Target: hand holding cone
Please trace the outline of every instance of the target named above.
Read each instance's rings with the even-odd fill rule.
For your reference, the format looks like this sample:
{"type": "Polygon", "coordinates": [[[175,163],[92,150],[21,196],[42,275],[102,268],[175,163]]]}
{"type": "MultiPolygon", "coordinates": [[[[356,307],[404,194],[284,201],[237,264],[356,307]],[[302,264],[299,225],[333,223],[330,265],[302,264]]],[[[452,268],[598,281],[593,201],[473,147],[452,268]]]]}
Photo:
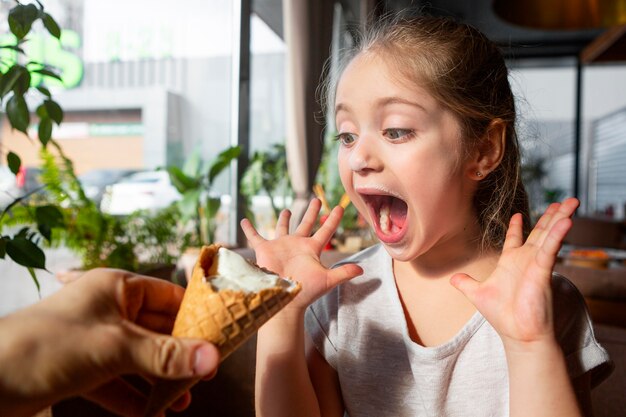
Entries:
{"type": "MultiPolygon", "coordinates": [[[[215,344],[220,352],[222,361],[240,346],[266,322],[296,296],[302,286],[298,283],[281,277],[277,285],[252,293],[236,290],[224,289],[217,291],[211,284],[209,277],[216,276],[219,260],[218,252],[220,245],[211,245],[203,247],[194,269],[174,325],[172,335],[176,337],[200,338],[215,344]]],[[[187,390],[200,380],[199,378],[180,380],[160,380],[153,387],[144,417],[154,417],[160,414],[187,390]]]]}

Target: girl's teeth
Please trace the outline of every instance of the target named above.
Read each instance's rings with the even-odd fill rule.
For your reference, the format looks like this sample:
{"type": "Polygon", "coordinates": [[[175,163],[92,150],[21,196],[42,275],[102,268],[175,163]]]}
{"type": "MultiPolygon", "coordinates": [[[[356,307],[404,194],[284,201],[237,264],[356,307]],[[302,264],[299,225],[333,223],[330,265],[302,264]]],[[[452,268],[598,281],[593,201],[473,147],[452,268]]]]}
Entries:
{"type": "Polygon", "coordinates": [[[390,209],[389,205],[385,204],[383,204],[380,208],[379,215],[379,219],[380,227],[383,232],[389,232],[390,230],[390,209]]]}

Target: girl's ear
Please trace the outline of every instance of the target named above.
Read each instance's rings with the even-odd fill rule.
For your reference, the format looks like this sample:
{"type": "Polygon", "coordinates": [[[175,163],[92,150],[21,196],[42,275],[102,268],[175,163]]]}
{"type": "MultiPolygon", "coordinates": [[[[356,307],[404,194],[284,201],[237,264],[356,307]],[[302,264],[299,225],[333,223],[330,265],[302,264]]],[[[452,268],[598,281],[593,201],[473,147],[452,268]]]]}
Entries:
{"type": "Polygon", "coordinates": [[[488,127],[485,135],[478,143],[467,165],[467,175],[472,179],[479,181],[483,179],[499,165],[503,157],[505,149],[506,133],[506,123],[500,119],[494,119],[488,127]]]}

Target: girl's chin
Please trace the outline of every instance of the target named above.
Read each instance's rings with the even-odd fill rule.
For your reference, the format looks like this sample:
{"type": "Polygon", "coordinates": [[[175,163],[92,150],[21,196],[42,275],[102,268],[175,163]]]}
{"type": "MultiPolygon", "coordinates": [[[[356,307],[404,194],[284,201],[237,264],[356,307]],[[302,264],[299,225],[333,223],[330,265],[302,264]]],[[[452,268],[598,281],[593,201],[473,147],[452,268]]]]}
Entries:
{"type": "Polygon", "coordinates": [[[395,261],[402,262],[409,262],[415,259],[418,255],[406,245],[391,245],[383,243],[383,246],[391,258],[392,257],[395,261]]]}

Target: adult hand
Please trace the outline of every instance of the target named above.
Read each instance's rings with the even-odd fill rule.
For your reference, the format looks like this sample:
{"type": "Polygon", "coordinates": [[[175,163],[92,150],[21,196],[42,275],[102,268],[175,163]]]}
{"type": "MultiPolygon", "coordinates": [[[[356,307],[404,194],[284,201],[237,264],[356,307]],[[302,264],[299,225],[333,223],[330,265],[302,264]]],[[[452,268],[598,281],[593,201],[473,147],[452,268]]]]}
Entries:
{"type": "MultiPolygon", "coordinates": [[[[146,403],[146,396],[122,379],[120,375],[135,374],[151,377],[174,379],[196,376],[209,377],[216,371],[219,360],[218,350],[212,345],[200,340],[178,339],[162,334],[170,332],[184,292],[182,288],[168,282],[119,270],[96,269],[86,273],[51,296],[32,306],[0,319],[0,415],[27,416],[61,399],[75,395],[81,395],[122,416],[141,416],[146,403]]],[[[188,392],[173,408],[184,409],[190,401],[188,392]]]]}
{"type": "Polygon", "coordinates": [[[479,282],[464,274],[456,274],[451,279],[451,283],[464,293],[500,335],[506,348],[523,348],[537,342],[547,341],[553,344],[554,338],[551,284],[552,271],[563,239],[571,227],[571,218],[579,203],[577,199],[571,198],[561,203],[555,203],[549,206],[524,243],[523,239],[521,215],[517,214],[512,217],[502,253],[494,272],[484,282],[479,282]]]}
{"type": "Polygon", "coordinates": [[[256,260],[258,264],[282,276],[291,278],[302,283],[302,290],[289,305],[288,309],[303,309],[337,285],[362,273],[362,269],[358,265],[348,264],[330,270],[320,263],[320,255],[322,250],[329,241],[337,228],[343,214],[343,210],[340,206],[334,208],[322,226],[311,236],[321,207],[320,199],[312,199],[302,220],[293,234],[289,234],[289,222],[291,215],[289,210],[282,211],[277,222],[275,239],[267,240],[258,234],[248,219],[242,220],[241,225],[244,232],[256,254],[256,260]]]}

